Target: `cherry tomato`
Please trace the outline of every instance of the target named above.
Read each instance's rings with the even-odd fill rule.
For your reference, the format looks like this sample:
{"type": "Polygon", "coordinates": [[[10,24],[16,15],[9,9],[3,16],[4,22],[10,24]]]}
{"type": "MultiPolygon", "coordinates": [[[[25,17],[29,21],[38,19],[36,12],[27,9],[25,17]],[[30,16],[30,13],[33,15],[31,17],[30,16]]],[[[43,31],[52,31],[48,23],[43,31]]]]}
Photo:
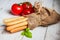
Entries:
{"type": "Polygon", "coordinates": [[[23,9],[22,5],[14,4],[13,4],[11,8],[11,10],[12,14],[16,15],[20,15],[23,10],[23,9]]]}
{"type": "Polygon", "coordinates": [[[24,9],[31,8],[32,8],[32,4],[29,2],[24,2],[22,5],[24,9]]]}
{"type": "Polygon", "coordinates": [[[26,9],[26,11],[25,9],[21,15],[27,15],[33,13],[35,11],[32,9],[26,9]]]}

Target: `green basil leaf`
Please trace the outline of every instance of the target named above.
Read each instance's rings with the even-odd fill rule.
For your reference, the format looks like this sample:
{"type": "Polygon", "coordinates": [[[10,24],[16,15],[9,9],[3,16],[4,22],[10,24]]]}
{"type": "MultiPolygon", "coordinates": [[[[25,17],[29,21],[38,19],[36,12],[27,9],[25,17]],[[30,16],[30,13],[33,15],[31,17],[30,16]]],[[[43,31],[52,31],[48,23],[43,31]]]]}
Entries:
{"type": "Polygon", "coordinates": [[[25,32],[24,31],[20,34],[24,36],[25,32]]]}
{"type": "Polygon", "coordinates": [[[25,36],[29,38],[32,38],[32,33],[30,32],[25,32],[25,36]]]}
{"type": "Polygon", "coordinates": [[[31,29],[27,28],[26,29],[25,31],[29,31],[31,29]]]}

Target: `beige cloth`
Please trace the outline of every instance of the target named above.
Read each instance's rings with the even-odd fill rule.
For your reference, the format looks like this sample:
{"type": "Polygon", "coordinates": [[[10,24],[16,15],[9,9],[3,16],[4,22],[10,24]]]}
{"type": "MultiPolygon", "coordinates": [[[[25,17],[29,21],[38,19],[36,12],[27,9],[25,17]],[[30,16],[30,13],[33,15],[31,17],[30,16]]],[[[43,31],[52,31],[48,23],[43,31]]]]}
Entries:
{"type": "Polygon", "coordinates": [[[32,14],[28,15],[28,26],[30,29],[34,29],[35,27],[37,27],[37,26],[47,26],[51,24],[54,24],[60,21],[60,15],[55,10],[49,9],[46,8],[47,10],[45,10],[45,8],[42,8],[39,13],[36,12],[36,13],[32,13],[32,14]],[[47,10],[49,10],[47,11],[47,10]],[[49,13],[48,12],[49,11],[49,13]]]}

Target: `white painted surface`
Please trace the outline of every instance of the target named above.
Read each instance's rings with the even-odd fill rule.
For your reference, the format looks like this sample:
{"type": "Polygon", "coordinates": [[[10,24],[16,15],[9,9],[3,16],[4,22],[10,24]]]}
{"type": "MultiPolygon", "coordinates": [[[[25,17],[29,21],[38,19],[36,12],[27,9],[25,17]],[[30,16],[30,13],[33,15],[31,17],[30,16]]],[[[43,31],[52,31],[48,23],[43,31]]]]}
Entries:
{"type": "MultiPolygon", "coordinates": [[[[9,11],[10,10],[12,4],[14,4],[14,3],[20,3],[20,2],[24,2],[25,0],[0,0],[0,25],[3,25],[3,20],[4,18],[15,17],[9,13],[9,11]]],[[[60,36],[58,34],[60,34],[60,33],[59,33],[60,32],[59,29],[60,29],[60,23],[54,25],[52,25],[48,27],[48,30],[47,30],[47,36],[46,36],[46,40],[56,40],[59,39],[60,36]],[[59,31],[59,32],[58,32],[59,31]]],[[[26,38],[26,37],[23,37],[23,39],[22,40],[44,40],[45,32],[46,32],[46,27],[44,28],[43,27],[39,27],[34,29],[34,30],[31,30],[33,35],[33,38],[32,39],[26,38]]],[[[21,32],[18,32],[13,34],[10,34],[6,32],[3,32],[4,31],[4,26],[0,27],[0,40],[20,40],[20,38],[22,37],[20,34],[21,32]],[[3,32],[3,35],[2,32],[3,32]]],[[[59,3],[60,3],[60,1],[59,0],[55,0],[53,1],[53,0],[42,0],[42,4],[43,4],[43,6],[48,7],[48,8],[54,8],[58,13],[60,12],[60,9],[59,8],[60,8],[60,4],[59,3]],[[54,2],[54,7],[53,7],[53,2],[54,2]]],[[[27,0],[33,4],[35,1],[39,1],[39,0],[27,0]]]]}

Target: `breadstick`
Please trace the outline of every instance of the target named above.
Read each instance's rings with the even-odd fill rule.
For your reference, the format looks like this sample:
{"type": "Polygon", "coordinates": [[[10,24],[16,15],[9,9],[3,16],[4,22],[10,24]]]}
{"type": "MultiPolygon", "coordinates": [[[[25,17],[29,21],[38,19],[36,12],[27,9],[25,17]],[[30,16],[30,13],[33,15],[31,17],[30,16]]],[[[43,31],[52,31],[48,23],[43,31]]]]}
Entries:
{"type": "Polygon", "coordinates": [[[20,17],[16,17],[12,18],[4,19],[4,24],[6,22],[10,22],[18,19],[25,18],[22,16],[20,17]]]}
{"type": "Polygon", "coordinates": [[[23,22],[27,20],[29,18],[21,18],[23,19],[16,20],[12,22],[6,23],[5,23],[7,26],[12,25],[23,22]]]}
{"type": "Polygon", "coordinates": [[[24,22],[17,24],[10,26],[9,25],[6,29],[9,31],[15,28],[26,25],[28,24],[26,20],[25,22],[24,22]]]}
{"type": "Polygon", "coordinates": [[[20,26],[20,27],[13,29],[10,31],[11,33],[18,32],[19,31],[27,28],[27,26],[20,26]]]}

